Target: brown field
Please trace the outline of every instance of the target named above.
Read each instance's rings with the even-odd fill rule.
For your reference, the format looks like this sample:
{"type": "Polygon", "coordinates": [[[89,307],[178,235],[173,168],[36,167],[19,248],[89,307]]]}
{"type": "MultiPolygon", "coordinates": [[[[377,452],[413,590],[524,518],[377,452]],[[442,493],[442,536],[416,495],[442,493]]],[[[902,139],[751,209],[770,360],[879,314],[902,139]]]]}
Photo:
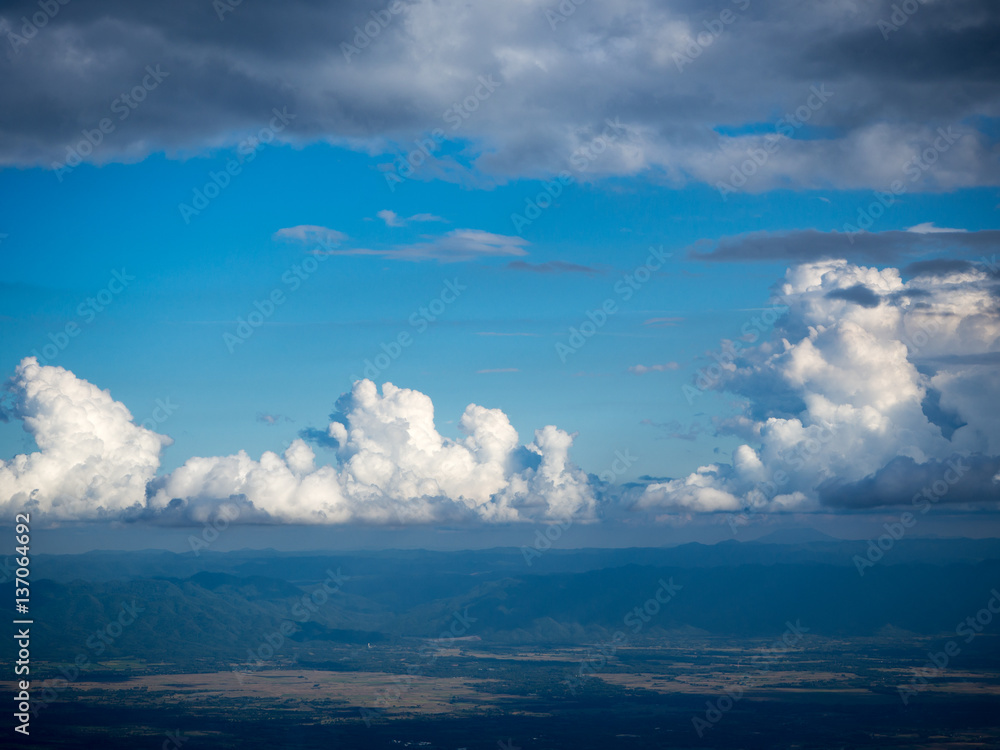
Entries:
{"type": "MultiPolygon", "coordinates": [[[[449,714],[483,710],[511,696],[477,692],[470,686],[474,681],[462,678],[410,676],[378,672],[335,672],[312,670],[282,670],[276,669],[245,673],[231,671],[208,673],[152,675],[137,676],[118,682],[76,680],[63,695],[64,699],[81,701],[106,699],[108,693],[119,693],[123,699],[129,691],[143,690],[147,699],[164,703],[201,703],[215,699],[248,699],[265,702],[275,707],[294,708],[296,704],[319,702],[364,707],[395,716],[449,714]]],[[[14,682],[0,682],[8,690],[13,690],[14,682]]],[[[477,677],[476,684],[489,681],[477,677]]]]}
{"type": "Polygon", "coordinates": [[[773,671],[764,675],[754,674],[743,676],[738,673],[722,674],[709,672],[679,675],[675,677],[648,673],[597,673],[593,677],[618,686],[628,688],[639,688],[662,693],[703,694],[716,694],[731,690],[742,689],[748,692],[759,690],[775,691],[868,693],[868,689],[847,684],[849,679],[857,679],[855,675],[839,673],[814,673],[773,671]]]}

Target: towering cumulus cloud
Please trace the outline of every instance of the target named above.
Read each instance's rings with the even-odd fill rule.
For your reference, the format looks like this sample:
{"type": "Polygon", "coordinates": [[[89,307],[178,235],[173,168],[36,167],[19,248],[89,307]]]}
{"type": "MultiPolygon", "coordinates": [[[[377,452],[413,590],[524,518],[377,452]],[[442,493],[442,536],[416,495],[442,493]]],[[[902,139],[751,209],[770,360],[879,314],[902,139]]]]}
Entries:
{"type": "Polygon", "coordinates": [[[362,380],[338,402],[339,420],[329,424],[329,436],[338,443],[337,466],[317,466],[313,449],[302,440],[295,440],[282,455],[267,451],[256,461],[244,452],[224,457],[192,458],[167,476],[155,477],[162,448],[171,440],[135,425],[128,410],[108,394],[59,367],[42,367],[32,357],[21,363],[13,384],[19,398],[16,410],[41,450],[0,464],[0,487],[6,516],[30,507],[48,519],[89,519],[119,515],[180,518],[196,521],[211,517],[228,504],[239,504],[243,520],[309,523],[409,523],[448,519],[494,522],[591,516],[595,501],[585,474],[568,461],[572,437],[551,425],[537,431],[534,442],[524,448],[504,412],[470,404],[460,420],[463,440],[442,438],[434,426],[433,402],[426,395],[386,383],[381,395],[372,381],[362,380]]]}
{"type": "Polygon", "coordinates": [[[909,502],[920,492],[927,502],[960,503],[1000,500],[1000,422],[995,411],[1000,400],[1000,319],[996,278],[972,263],[938,268],[932,264],[914,264],[914,277],[904,283],[899,270],[867,268],[836,259],[789,268],[777,300],[788,307],[769,340],[751,348],[729,347],[721,377],[700,385],[743,396],[746,412],[720,426],[749,440],[734,452],[732,463],[704,466],[688,476],[647,486],[636,506],[645,509],[669,508],[705,511],[753,509],[806,509],[822,506],[858,507],[909,502]]]}
{"type": "Polygon", "coordinates": [[[170,439],[134,424],[129,410],[104,391],[60,367],[42,366],[32,357],[22,361],[13,380],[13,388],[19,397],[15,409],[40,450],[26,455],[19,455],[9,462],[0,461],[0,505],[6,518],[26,508],[52,519],[94,518],[113,515],[127,508],[144,504],[147,482],[153,478],[159,466],[161,448],[172,443],[170,439]]]}
{"type": "MultiPolygon", "coordinates": [[[[702,466],[686,477],[650,483],[636,500],[636,510],[653,512],[858,508],[911,502],[916,495],[933,504],[1000,502],[1000,366],[1000,311],[997,275],[972,263],[917,263],[904,271],[863,267],[838,259],[790,267],[774,300],[788,308],[766,340],[723,345],[721,376],[699,378],[698,386],[741,396],[744,412],[719,422],[719,430],[744,437],[731,462],[702,466]]],[[[59,367],[43,367],[30,357],[21,363],[12,382],[17,413],[40,450],[0,463],[0,507],[8,517],[26,507],[53,520],[128,516],[199,522],[238,504],[242,521],[304,523],[425,523],[445,520],[491,522],[594,517],[597,503],[588,477],[568,459],[573,437],[553,426],[543,427],[525,447],[503,411],[470,404],[460,418],[461,439],[447,439],[436,430],[431,398],[414,390],[360,380],[339,401],[326,438],[336,449],[334,465],[322,465],[309,444],[298,438],[281,454],[194,457],[169,474],[157,476],[161,450],[171,439],[136,425],[127,409],[105,392],[59,367]]]]}

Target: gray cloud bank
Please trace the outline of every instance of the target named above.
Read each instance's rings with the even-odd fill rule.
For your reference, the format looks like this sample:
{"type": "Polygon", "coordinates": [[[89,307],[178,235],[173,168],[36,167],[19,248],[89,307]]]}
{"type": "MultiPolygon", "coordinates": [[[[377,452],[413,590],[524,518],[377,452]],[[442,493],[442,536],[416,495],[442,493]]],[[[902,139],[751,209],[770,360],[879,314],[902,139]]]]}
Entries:
{"type": "Polygon", "coordinates": [[[492,181],[551,174],[578,162],[583,177],[647,173],[671,185],[731,181],[734,168],[767,146],[766,162],[741,190],[784,188],[885,188],[949,126],[959,137],[911,190],[943,190],[998,183],[997,143],[987,123],[1000,114],[1000,7],[988,0],[924,1],[893,32],[878,24],[894,16],[891,1],[836,0],[817,5],[771,0],[586,2],[467,3],[463,1],[231,3],[188,0],[167,5],[118,1],[53,3],[54,15],[37,2],[6,2],[0,12],[0,98],[0,165],[52,167],[77,151],[85,162],[134,161],[159,151],[178,157],[230,146],[256,134],[282,107],[296,118],[278,137],[298,145],[325,141],[374,154],[400,155],[436,128],[467,143],[471,168],[454,163],[421,174],[492,181]],[[94,148],[75,147],[106,118],[112,128],[94,148]],[[593,149],[608,119],[622,124],[618,138],[593,149]],[[146,66],[162,72],[153,89],[146,66]],[[483,90],[480,75],[498,83],[483,90]]]}

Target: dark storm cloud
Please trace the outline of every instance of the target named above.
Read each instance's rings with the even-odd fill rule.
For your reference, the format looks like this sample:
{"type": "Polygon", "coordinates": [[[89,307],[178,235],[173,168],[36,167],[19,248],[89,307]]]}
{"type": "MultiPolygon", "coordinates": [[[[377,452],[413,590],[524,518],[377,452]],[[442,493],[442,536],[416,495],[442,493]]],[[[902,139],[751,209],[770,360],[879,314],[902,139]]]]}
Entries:
{"type": "Polygon", "coordinates": [[[903,269],[903,273],[908,276],[944,276],[954,273],[974,270],[974,264],[965,260],[940,258],[924,261],[919,261],[909,264],[903,269]]]}
{"type": "Polygon", "coordinates": [[[923,108],[926,116],[936,116],[949,106],[957,103],[963,94],[942,88],[939,93],[944,103],[920,101],[918,92],[900,85],[919,80],[945,85],[957,81],[972,84],[994,82],[1000,74],[1000,51],[996,43],[1000,28],[1000,5],[973,0],[958,0],[945,3],[921,2],[913,14],[902,14],[906,21],[894,29],[893,16],[899,19],[897,0],[880,0],[859,4],[867,6],[859,11],[868,23],[831,28],[829,34],[808,47],[793,50],[797,71],[806,78],[823,77],[837,73],[858,75],[875,82],[891,97],[889,104],[894,108],[923,108]]]}
{"type": "Polygon", "coordinates": [[[840,299],[851,302],[869,308],[877,307],[881,301],[879,295],[863,284],[858,284],[848,288],[835,290],[826,294],[826,297],[832,299],[840,299]]]}
{"type": "Polygon", "coordinates": [[[920,464],[905,456],[896,457],[875,473],[857,482],[847,484],[832,479],[818,487],[821,502],[828,506],[850,508],[865,508],[889,505],[912,504],[919,508],[926,505],[994,502],[1000,500],[1000,482],[996,478],[1000,472],[1000,457],[979,455],[957,456],[944,461],[933,460],[920,464]]]}
{"type": "MultiPolygon", "coordinates": [[[[272,109],[286,107],[297,119],[280,137],[300,144],[327,141],[379,154],[406,151],[414,137],[438,129],[471,145],[472,170],[498,180],[562,170],[600,136],[610,118],[625,126],[597,157],[581,162],[580,177],[647,172],[674,185],[697,180],[717,185],[787,115],[808,111],[809,125],[824,128],[824,139],[805,138],[797,127],[745,190],[761,191],[776,187],[885,188],[906,161],[934,140],[936,128],[954,126],[964,133],[914,190],[933,190],[996,183],[1000,174],[993,137],[973,124],[997,116],[1000,91],[996,45],[999,13],[987,0],[923,5],[885,40],[877,24],[893,12],[890,2],[791,3],[781,0],[587,2],[564,16],[555,2],[468,3],[463,0],[255,4],[183,0],[173,3],[69,2],[35,29],[36,1],[17,0],[0,9],[0,97],[0,164],[52,166],[105,117],[116,126],[84,160],[98,162],[138,160],[156,151],[181,156],[234,145],[266,124],[272,109]],[[122,120],[111,108],[158,64],[168,77],[122,120]],[[719,129],[747,126],[756,134],[722,136],[719,129]]],[[[461,179],[460,173],[430,168],[421,174],[461,179]]]]}

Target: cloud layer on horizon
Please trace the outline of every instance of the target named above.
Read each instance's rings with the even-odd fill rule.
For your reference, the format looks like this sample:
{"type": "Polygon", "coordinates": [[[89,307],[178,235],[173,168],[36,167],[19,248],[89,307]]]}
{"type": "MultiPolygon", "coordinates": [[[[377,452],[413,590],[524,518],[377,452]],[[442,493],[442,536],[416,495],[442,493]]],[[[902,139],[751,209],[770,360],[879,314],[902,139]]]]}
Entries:
{"type": "Polygon", "coordinates": [[[314,450],[302,439],[295,439],[282,455],[267,451],[257,461],[242,451],[230,456],[192,458],[169,474],[157,478],[161,449],[172,441],[135,424],[129,411],[104,391],[60,367],[38,365],[34,358],[24,359],[11,383],[18,398],[15,412],[40,449],[0,464],[0,516],[9,517],[26,510],[47,521],[131,518],[163,519],[173,522],[201,522],[220,514],[250,522],[329,523],[423,523],[448,520],[496,522],[591,517],[596,503],[586,475],[568,460],[573,437],[551,425],[537,430],[532,444],[519,446],[518,435],[502,411],[469,404],[458,425],[466,437],[457,441],[442,437],[435,428],[433,404],[426,394],[384,383],[381,395],[372,381],[361,380],[338,401],[339,421],[330,422],[328,435],[337,445],[337,466],[316,466],[314,450]]]}
{"type": "MultiPolygon", "coordinates": [[[[898,269],[859,266],[840,258],[789,267],[772,300],[785,310],[768,336],[724,342],[688,389],[737,395],[742,411],[717,423],[718,432],[743,438],[731,461],[701,467],[684,478],[655,480],[625,493],[624,508],[612,493],[569,461],[573,436],[551,425],[535,431],[534,441],[524,447],[503,411],[469,404],[459,422],[462,439],[446,439],[436,430],[432,399],[417,391],[360,379],[337,403],[338,410],[318,441],[336,448],[336,465],[317,465],[316,453],[306,440],[295,439],[282,454],[193,457],[169,474],[158,475],[161,451],[172,440],[135,424],[124,404],[65,369],[23,359],[9,387],[16,400],[14,411],[40,450],[0,462],[0,517],[30,508],[48,520],[142,519],[174,523],[199,523],[238,506],[241,521],[328,524],[357,523],[392,524],[447,522],[499,523],[565,519],[594,519],[630,508],[669,520],[694,512],[849,510],[910,503],[913,496],[951,476],[933,502],[955,506],[1000,502],[1000,367],[1000,284],[991,269],[979,264],[923,263],[906,282],[898,269]]],[[[675,423],[657,424],[676,438],[695,439],[675,423]]],[[[672,362],[643,369],[674,369],[672,362]]]]}

